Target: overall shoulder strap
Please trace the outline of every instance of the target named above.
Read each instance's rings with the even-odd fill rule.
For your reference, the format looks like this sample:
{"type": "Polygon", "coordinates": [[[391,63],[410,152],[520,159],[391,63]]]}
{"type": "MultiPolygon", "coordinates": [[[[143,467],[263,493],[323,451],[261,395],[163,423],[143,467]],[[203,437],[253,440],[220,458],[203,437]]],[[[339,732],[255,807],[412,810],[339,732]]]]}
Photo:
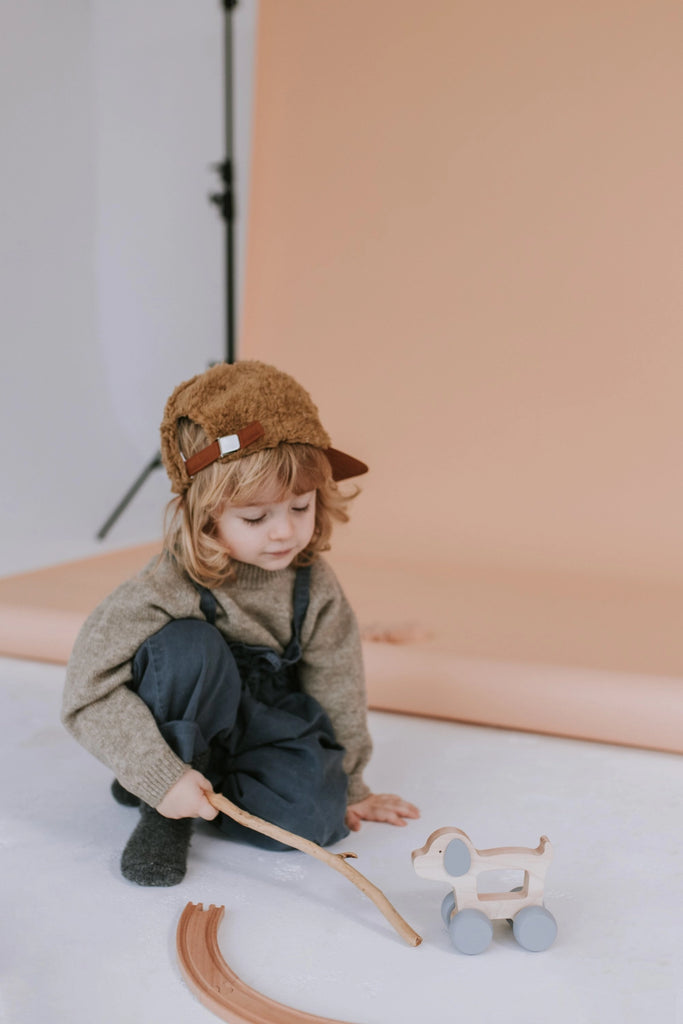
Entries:
{"type": "Polygon", "coordinates": [[[217,601],[212,592],[192,579],[180,565],[175,555],[171,551],[167,551],[168,555],[176,565],[181,572],[188,578],[200,596],[200,610],[208,622],[214,626],[215,623],[217,608],[217,601]]]}
{"type": "Polygon", "coordinates": [[[217,606],[217,601],[213,593],[207,588],[198,584],[194,584],[200,596],[200,610],[206,619],[210,624],[215,625],[217,606]]]}
{"type": "Polygon", "coordinates": [[[301,629],[305,618],[309,603],[310,595],[310,588],[311,566],[305,566],[297,569],[295,580],[293,598],[293,631],[294,637],[299,638],[301,629]]]}

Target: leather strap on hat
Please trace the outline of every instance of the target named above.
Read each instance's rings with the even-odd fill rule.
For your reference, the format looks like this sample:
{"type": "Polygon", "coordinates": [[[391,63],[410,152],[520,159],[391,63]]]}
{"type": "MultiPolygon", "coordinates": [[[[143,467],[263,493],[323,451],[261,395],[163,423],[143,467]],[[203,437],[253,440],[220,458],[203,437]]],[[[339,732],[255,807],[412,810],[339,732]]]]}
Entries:
{"type": "Polygon", "coordinates": [[[185,461],[185,468],[189,476],[192,477],[205,468],[225,455],[243,449],[264,435],[265,431],[260,422],[253,421],[236,433],[221,437],[208,446],[193,455],[185,461]]]}

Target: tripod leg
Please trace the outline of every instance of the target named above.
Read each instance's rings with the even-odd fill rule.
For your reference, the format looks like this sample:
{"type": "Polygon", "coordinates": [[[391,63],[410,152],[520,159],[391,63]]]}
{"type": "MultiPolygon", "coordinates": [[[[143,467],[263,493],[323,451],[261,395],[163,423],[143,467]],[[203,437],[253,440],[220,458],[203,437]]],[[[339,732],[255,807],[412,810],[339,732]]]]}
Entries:
{"type": "Polygon", "coordinates": [[[146,466],[115,508],[97,533],[96,536],[98,540],[103,540],[106,536],[111,528],[125,509],[151,473],[162,465],[162,461],[160,451],[154,457],[146,466]]]}

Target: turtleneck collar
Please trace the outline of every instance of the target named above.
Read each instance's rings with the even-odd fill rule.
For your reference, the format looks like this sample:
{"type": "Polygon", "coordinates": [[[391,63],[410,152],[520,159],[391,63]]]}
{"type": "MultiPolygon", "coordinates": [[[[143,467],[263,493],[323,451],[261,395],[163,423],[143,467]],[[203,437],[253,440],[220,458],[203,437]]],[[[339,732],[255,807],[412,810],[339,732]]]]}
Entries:
{"type": "Polygon", "coordinates": [[[271,585],[285,579],[291,579],[296,570],[291,566],[276,571],[266,570],[254,565],[233,561],[235,572],[234,580],[223,584],[223,587],[239,586],[240,588],[255,589],[271,585]]]}

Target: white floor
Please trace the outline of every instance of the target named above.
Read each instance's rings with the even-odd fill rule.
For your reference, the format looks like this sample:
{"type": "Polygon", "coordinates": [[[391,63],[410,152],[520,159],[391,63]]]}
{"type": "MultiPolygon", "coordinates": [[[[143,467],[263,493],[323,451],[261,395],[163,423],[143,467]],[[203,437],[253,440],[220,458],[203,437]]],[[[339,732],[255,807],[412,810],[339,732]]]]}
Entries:
{"type": "Polygon", "coordinates": [[[535,1024],[676,1022],[683,1020],[683,759],[675,756],[377,713],[370,715],[376,748],[368,779],[375,790],[400,792],[421,805],[422,819],[402,829],[370,824],[336,848],[357,851],[356,867],[378,885],[425,940],[418,949],[405,945],[373,905],[340,875],[302,853],[264,853],[224,841],[203,829],[194,837],[187,879],[177,888],[144,890],[122,880],[117,859],[138,812],[115,804],[109,794],[109,773],[71,740],[57,721],[63,672],[59,667],[0,660],[0,714],[4,729],[0,776],[0,1020],[17,1024],[125,1024],[129,1022],[198,1024],[213,1019],[186,986],[178,971],[174,943],[178,918],[187,901],[227,907],[219,938],[225,959],[247,983],[282,1003],[324,1016],[361,1024],[408,1024],[435,1019],[535,1024]],[[497,925],[490,949],[472,958],[453,952],[438,911],[445,888],[415,876],[409,854],[442,825],[463,827],[478,848],[502,845],[536,845],[542,832],[551,838],[555,852],[545,899],[559,923],[558,940],[548,952],[533,954],[518,948],[506,924],[497,925]]]}
{"type": "MultiPolygon", "coordinates": [[[[175,935],[178,918],[187,902],[223,905],[227,909],[219,937],[225,959],[248,984],[289,1006],[358,1024],[412,1024],[433,1019],[530,1024],[630,1024],[683,1022],[683,759],[676,756],[377,713],[370,715],[376,747],[367,780],[377,791],[399,792],[420,805],[423,818],[402,829],[370,824],[338,846],[359,853],[355,866],[382,890],[425,940],[417,950],[404,944],[372,903],[337,873],[305,855],[263,853],[221,840],[204,827],[194,836],[189,872],[181,887],[147,891],[124,881],[117,870],[120,853],[138,812],[116,805],[109,795],[109,773],[71,740],[58,721],[63,668],[0,659],[0,878],[0,1020],[5,1024],[177,1024],[199,1024],[214,1019],[187,988],[176,965],[175,935]],[[444,824],[464,828],[478,848],[503,845],[535,846],[545,832],[556,850],[546,892],[546,904],[558,920],[560,935],[550,951],[531,955],[516,945],[506,924],[497,924],[491,948],[477,958],[454,953],[439,914],[445,887],[416,877],[409,854],[444,824]]],[[[22,571],[104,549],[93,539],[71,536],[67,522],[52,530],[14,533],[0,550],[3,573],[22,571]]],[[[117,523],[103,548],[151,540],[159,534],[162,480],[156,474],[117,523]]]]}

